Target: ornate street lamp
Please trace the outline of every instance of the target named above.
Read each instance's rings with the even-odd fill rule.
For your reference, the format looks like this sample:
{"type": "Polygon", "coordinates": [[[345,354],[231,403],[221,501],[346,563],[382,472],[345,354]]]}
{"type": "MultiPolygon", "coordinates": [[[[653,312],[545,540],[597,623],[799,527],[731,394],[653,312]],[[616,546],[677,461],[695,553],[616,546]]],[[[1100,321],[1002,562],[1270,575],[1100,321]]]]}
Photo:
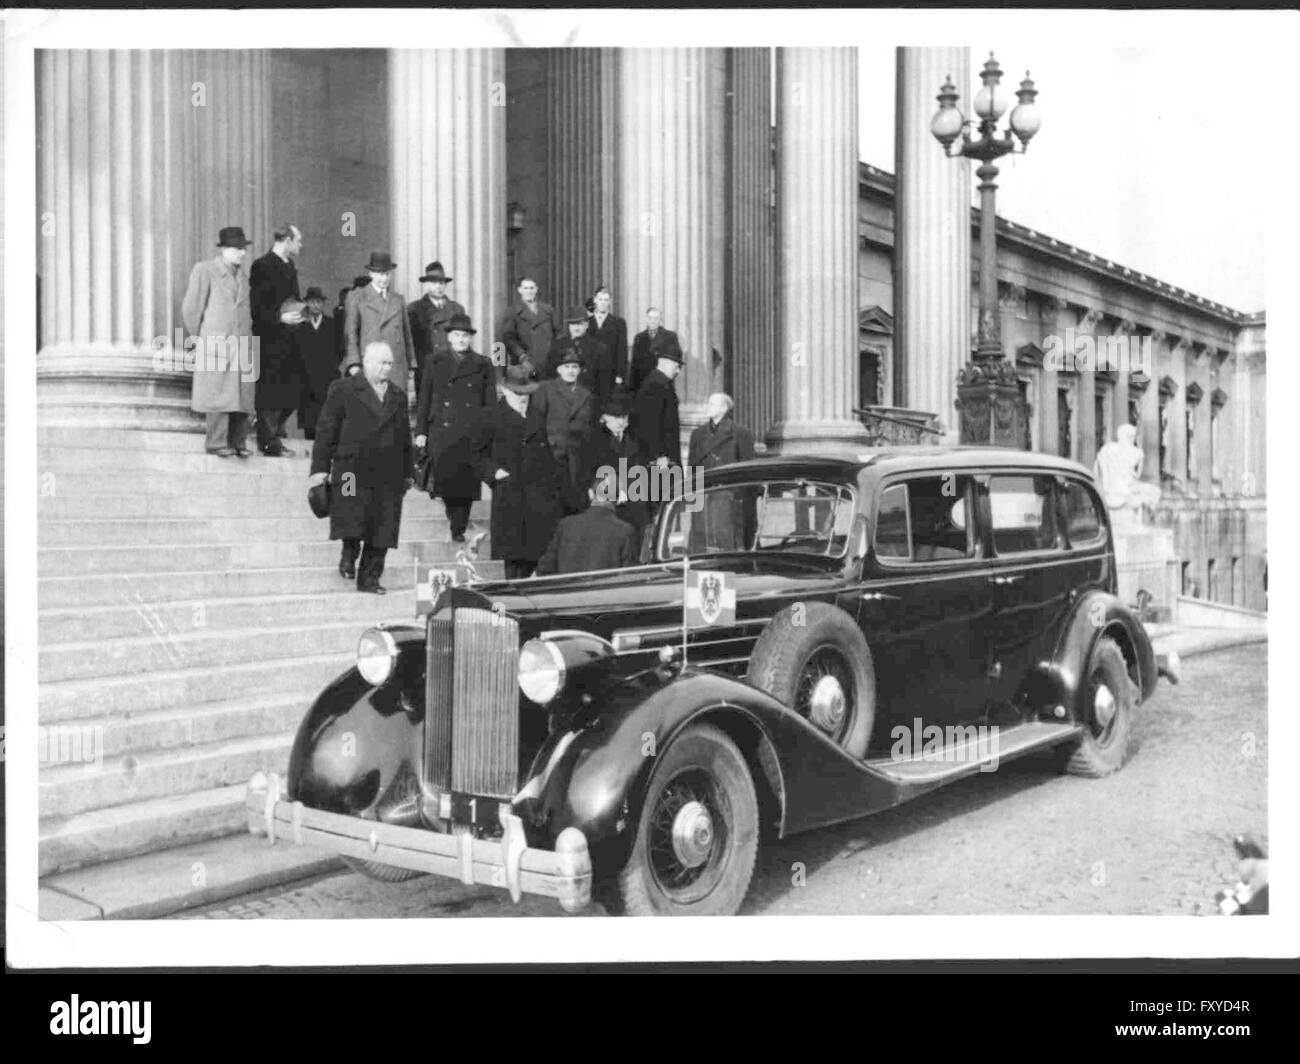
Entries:
{"type": "Polygon", "coordinates": [[[1014,365],[1003,357],[997,297],[995,227],[995,179],[999,172],[993,161],[1015,151],[1023,153],[1042,123],[1035,102],[1037,91],[1027,72],[1016,95],[1019,101],[1009,117],[1010,129],[999,135],[998,123],[1009,105],[1006,91],[1000,84],[1002,72],[991,52],[981,74],[982,85],[972,104],[979,121],[977,139],[968,132],[971,121],[964,118],[957,105],[959,96],[948,76],[937,97],[940,107],[931,122],[931,131],[949,157],[977,159],[981,214],[979,308],[977,343],[970,363],[958,374],[958,403],[961,442],[1020,447],[1023,442],[1027,410],[1020,392],[1014,365]]]}

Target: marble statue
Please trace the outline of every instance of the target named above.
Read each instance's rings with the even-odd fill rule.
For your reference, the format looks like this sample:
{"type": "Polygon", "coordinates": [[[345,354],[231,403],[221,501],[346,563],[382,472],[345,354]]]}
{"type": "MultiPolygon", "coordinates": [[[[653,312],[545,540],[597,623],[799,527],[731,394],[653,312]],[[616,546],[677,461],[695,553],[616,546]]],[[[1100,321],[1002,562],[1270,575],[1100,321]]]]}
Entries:
{"type": "Polygon", "coordinates": [[[1113,518],[1141,524],[1143,507],[1152,508],[1160,501],[1160,490],[1159,486],[1141,481],[1144,453],[1136,443],[1137,428],[1130,424],[1124,424],[1116,431],[1116,439],[1102,447],[1095,458],[1094,473],[1105,504],[1111,512],[1113,518]]]}

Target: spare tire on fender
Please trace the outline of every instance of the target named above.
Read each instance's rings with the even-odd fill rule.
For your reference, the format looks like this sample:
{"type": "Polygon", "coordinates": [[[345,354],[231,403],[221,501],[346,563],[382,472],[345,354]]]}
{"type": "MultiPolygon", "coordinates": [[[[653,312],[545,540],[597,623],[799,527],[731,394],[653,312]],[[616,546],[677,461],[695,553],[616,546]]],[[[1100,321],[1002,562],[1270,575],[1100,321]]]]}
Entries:
{"type": "Polygon", "coordinates": [[[874,667],[868,644],[854,620],[836,606],[821,602],[795,603],[777,614],[762,632],[753,649],[746,680],[799,713],[853,757],[865,756],[874,724],[876,697],[874,667]]]}

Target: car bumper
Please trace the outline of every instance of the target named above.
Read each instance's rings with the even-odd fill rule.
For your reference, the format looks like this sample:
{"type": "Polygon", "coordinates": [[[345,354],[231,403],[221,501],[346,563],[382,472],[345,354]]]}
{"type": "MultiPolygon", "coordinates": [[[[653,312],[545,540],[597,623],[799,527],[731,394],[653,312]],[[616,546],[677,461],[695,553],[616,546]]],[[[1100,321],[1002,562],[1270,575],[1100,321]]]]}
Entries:
{"type": "Polygon", "coordinates": [[[251,834],[268,838],[268,845],[283,841],[301,845],[315,845],[346,856],[459,880],[463,884],[491,886],[508,890],[516,903],[524,893],[555,898],[566,912],[578,912],[590,904],[592,875],[586,838],[574,827],[560,833],[554,851],[526,847],[521,820],[505,805],[500,814],[505,829],[500,839],[479,840],[468,832],[448,834],[322,811],[284,798],[279,776],[258,773],[249,781],[245,805],[251,834]]]}

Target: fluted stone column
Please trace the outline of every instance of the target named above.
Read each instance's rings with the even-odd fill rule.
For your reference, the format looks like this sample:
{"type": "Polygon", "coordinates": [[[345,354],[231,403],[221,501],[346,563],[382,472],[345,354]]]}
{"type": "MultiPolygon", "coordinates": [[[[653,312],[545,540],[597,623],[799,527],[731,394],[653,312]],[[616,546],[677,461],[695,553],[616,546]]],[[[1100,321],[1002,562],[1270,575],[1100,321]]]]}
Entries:
{"type": "Polygon", "coordinates": [[[768,48],[728,49],[729,197],[729,272],[727,290],[727,350],[731,353],[730,386],[736,405],[736,420],[762,437],[779,416],[775,352],[776,269],[772,209],[773,183],[771,119],[770,115],[772,50],[768,48]]]}
{"type": "MultiPolygon", "coordinates": [[[[551,291],[544,296],[562,312],[590,296],[598,284],[613,284],[615,221],[611,194],[614,182],[618,79],[618,53],[615,49],[552,49],[548,71],[547,130],[550,165],[548,173],[548,237],[551,267],[551,291]]],[[[621,292],[613,291],[618,315],[627,318],[634,334],[644,308],[628,304],[621,292]]]]}
{"type": "Polygon", "coordinates": [[[191,375],[183,367],[180,305],[193,263],[215,255],[219,228],[239,224],[257,244],[270,239],[266,191],[266,146],[269,129],[265,51],[48,51],[37,54],[40,318],[42,347],[36,363],[41,424],[197,430],[201,422],[189,409],[191,375]]]}
{"type": "Polygon", "coordinates": [[[971,316],[971,177],[969,160],[948,158],[930,133],[930,121],[937,108],[936,94],[949,75],[962,93],[970,83],[969,50],[963,47],[905,47],[897,49],[895,249],[895,340],[896,394],[904,406],[936,414],[953,442],[959,437],[955,406],[957,375],[971,353],[967,324],[971,316]]]}
{"type": "Polygon", "coordinates": [[[782,419],[768,431],[769,444],[786,452],[817,452],[844,446],[862,447],[869,439],[862,424],[851,414],[858,395],[858,326],[857,218],[858,200],[857,97],[857,50],[853,48],[782,48],[777,53],[777,134],[778,270],[777,361],[781,367],[782,419]]]}
{"type": "Polygon", "coordinates": [[[408,301],[418,297],[422,288],[418,279],[426,263],[437,259],[454,279],[449,295],[464,305],[478,331],[474,348],[491,356],[496,322],[505,307],[506,180],[505,167],[505,61],[502,49],[422,50],[396,49],[389,52],[389,111],[391,158],[391,252],[398,265],[393,285],[408,301]]]}
{"type": "Polygon", "coordinates": [[[628,49],[619,56],[619,119],[616,297],[634,320],[649,306],[661,307],[665,326],[677,332],[687,361],[677,381],[683,435],[704,420],[704,400],[720,384],[725,348],[726,244],[726,51],[716,48],[628,49]]]}

